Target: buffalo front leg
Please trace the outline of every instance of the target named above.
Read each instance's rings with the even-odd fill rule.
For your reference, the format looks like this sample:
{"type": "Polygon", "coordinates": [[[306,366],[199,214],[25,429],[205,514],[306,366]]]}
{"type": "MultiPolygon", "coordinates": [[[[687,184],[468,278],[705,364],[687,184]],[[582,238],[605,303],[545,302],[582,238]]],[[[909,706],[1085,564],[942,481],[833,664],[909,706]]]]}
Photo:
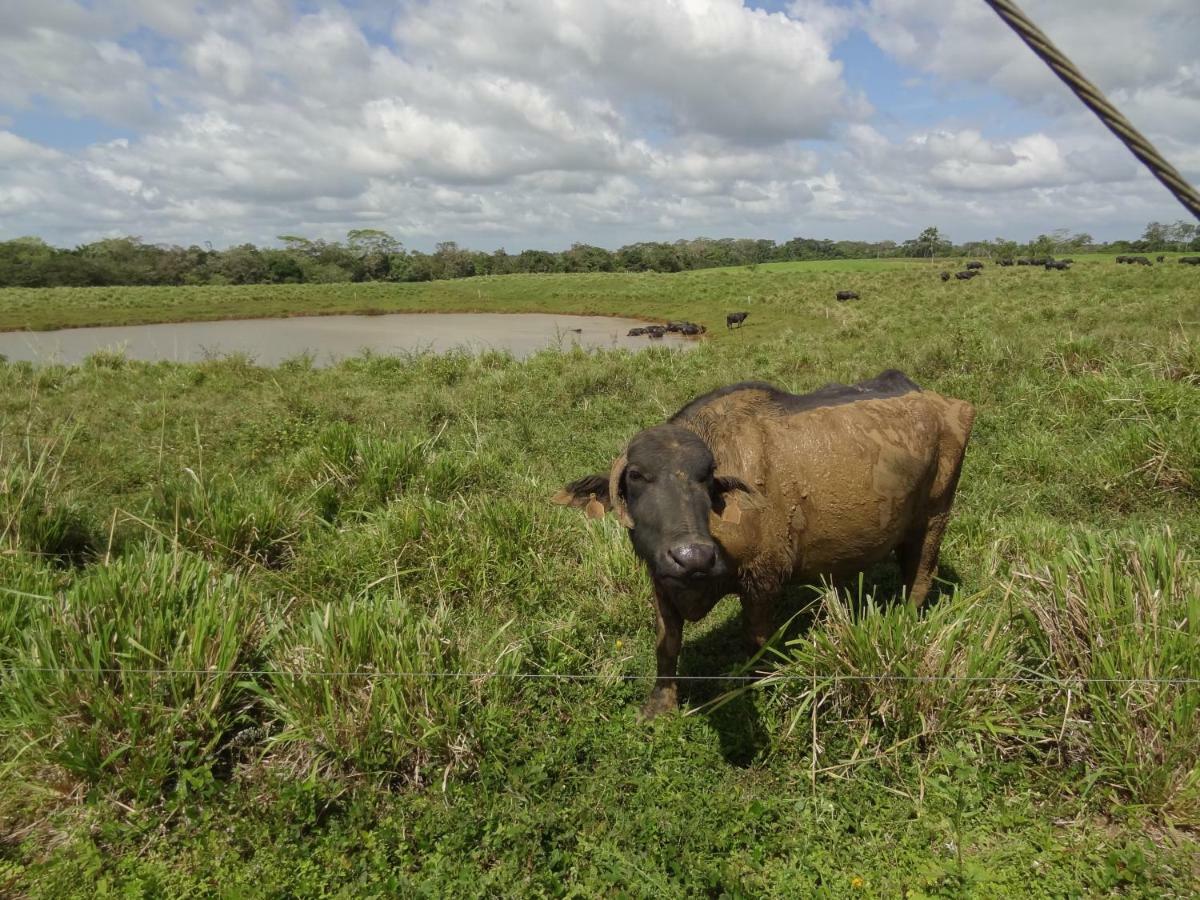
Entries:
{"type": "Polygon", "coordinates": [[[677,666],[682,640],[682,617],[669,598],[656,588],[654,602],[656,621],[656,650],[657,672],[655,684],[642,710],[643,719],[651,719],[659,714],[676,708],[678,703],[677,666]]]}
{"type": "Polygon", "coordinates": [[[762,650],[772,633],[772,597],[752,594],[742,598],[742,618],[748,655],[752,656],[762,650]]]}

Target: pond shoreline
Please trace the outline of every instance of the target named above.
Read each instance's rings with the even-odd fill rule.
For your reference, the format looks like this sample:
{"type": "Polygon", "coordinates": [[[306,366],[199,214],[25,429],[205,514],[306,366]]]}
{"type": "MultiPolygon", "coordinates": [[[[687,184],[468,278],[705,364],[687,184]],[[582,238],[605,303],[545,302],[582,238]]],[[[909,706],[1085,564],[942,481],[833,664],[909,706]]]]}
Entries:
{"type": "Polygon", "coordinates": [[[464,306],[427,310],[404,308],[391,310],[378,307],[283,311],[277,315],[241,314],[200,315],[181,318],[134,319],[118,321],[108,320],[73,322],[42,327],[16,327],[0,326],[0,334],[43,333],[88,328],[200,323],[262,321],[338,316],[353,316],[374,317],[398,315],[472,315],[476,314],[499,315],[552,315],[625,319],[651,324],[664,323],[664,318],[635,313],[562,310],[548,311],[544,309],[510,309],[498,310],[464,306]]]}
{"type": "Polygon", "coordinates": [[[695,345],[696,341],[674,333],[655,340],[626,333],[642,321],[631,317],[581,316],[558,313],[526,313],[373,312],[348,314],[298,315],[18,331],[0,332],[0,355],[12,362],[78,365],[97,353],[114,353],[136,361],[189,363],[242,354],[258,365],[274,366],[297,356],[310,355],[319,367],[367,353],[386,355],[464,350],[471,353],[503,352],[520,359],[547,349],[619,349],[637,352],[656,345],[684,349],[695,345]]]}

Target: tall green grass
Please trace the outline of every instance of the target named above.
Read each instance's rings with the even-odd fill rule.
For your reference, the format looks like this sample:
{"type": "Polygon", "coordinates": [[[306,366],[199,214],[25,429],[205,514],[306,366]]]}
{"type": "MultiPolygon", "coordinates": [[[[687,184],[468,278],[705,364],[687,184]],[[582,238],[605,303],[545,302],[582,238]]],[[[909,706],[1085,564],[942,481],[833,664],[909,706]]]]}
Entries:
{"type": "Polygon", "coordinates": [[[785,713],[779,744],[798,743],[814,767],[851,768],[862,760],[904,762],[902,748],[924,750],[965,738],[1007,757],[1019,755],[1051,770],[1062,767],[1079,772],[1069,785],[1083,797],[1103,792],[1106,805],[1149,808],[1179,824],[1195,825],[1200,817],[1200,562],[1166,530],[1114,540],[1091,532],[1063,537],[1062,545],[1047,556],[1018,564],[1004,590],[968,597],[946,597],[919,616],[904,602],[882,607],[871,595],[854,598],[829,588],[820,596],[820,613],[813,628],[781,649],[782,664],[758,684],[785,713]]]}
{"type": "Polygon", "coordinates": [[[91,566],[65,590],[44,596],[10,594],[7,602],[25,608],[24,625],[7,633],[10,667],[0,692],[0,725],[9,751],[38,791],[59,799],[81,798],[97,792],[127,802],[156,803],[167,793],[212,777],[233,734],[252,722],[253,695],[239,670],[255,668],[258,634],[263,624],[240,579],[187,552],[147,546],[107,563],[91,566]]]}
{"type": "MultiPolygon", "coordinates": [[[[322,370],[302,360],[268,371],[231,359],[191,366],[96,359],[81,367],[0,366],[0,832],[0,894],[9,864],[22,866],[18,892],[44,873],[67,894],[84,857],[119,882],[113,859],[157,878],[236,871],[249,886],[262,881],[255,859],[298,894],[369,852],[364,834],[389,821],[395,838],[367,864],[414,893],[453,877],[474,890],[613,894],[639,877],[679,893],[811,893],[860,873],[883,892],[1012,894],[1028,883],[1029,853],[1044,862],[1049,893],[1104,892],[1136,868],[1142,891],[1192,883],[1164,836],[1197,824],[1197,687],[1127,679],[1196,679],[1200,457],[1193,295],[1179,272],[985,273],[979,284],[945,287],[920,266],[874,272],[796,271],[478,281],[491,305],[711,319],[734,307],[752,310],[747,326],[685,353],[547,352],[519,362],[504,354],[365,356],[322,370]],[[979,413],[942,555],[942,596],[918,615],[901,602],[895,566],[876,566],[852,593],[799,588],[781,606],[779,652],[756,662],[770,673],[753,689],[725,697],[723,684],[691,684],[682,715],[639,725],[635,710],[654,668],[649,585],[617,522],[588,520],[547,500],[562,483],[606,468],[634,430],[660,421],[702,390],[759,377],[797,391],[872,376],[887,365],[904,369],[926,387],[973,401],[979,413]],[[970,881],[971,861],[993,860],[996,882],[970,881]],[[866,289],[859,304],[835,304],[831,288],[866,289]],[[489,670],[535,678],[460,677],[489,670]]],[[[687,629],[681,666],[688,676],[746,671],[734,602],[687,629]]],[[[263,292],[252,301],[283,312],[348,303],[346,296],[263,292]]],[[[449,282],[395,302],[444,308],[470,300],[449,282]]],[[[251,299],[235,292],[210,298],[214,315],[251,299]]],[[[150,314],[159,295],[136,296],[126,311],[150,314]]],[[[70,296],[80,318],[89,313],[85,293],[70,296]]],[[[169,315],[204,297],[187,292],[169,315]]]]}

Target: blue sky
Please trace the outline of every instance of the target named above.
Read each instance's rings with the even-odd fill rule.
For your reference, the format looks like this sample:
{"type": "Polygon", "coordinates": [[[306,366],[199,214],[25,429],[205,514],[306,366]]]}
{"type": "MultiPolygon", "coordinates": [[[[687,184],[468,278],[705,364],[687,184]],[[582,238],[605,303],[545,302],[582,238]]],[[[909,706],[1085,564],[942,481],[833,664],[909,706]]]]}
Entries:
{"type": "MultiPolygon", "coordinates": [[[[0,46],[0,202],[0,239],[32,233],[63,245],[124,233],[164,242],[269,243],[281,232],[337,239],[352,227],[381,227],[420,249],[446,239],[482,249],[567,246],[577,240],[615,246],[637,240],[713,236],[903,239],[934,223],[958,240],[1071,229],[1106,238],[1137,236],[1147,222],[1187,216],[981,3],[971,0],[866,0],[849,4],[802,0],[745,5],[735,0],[560,0],[440,0],[438,4],[339,3],[12,0],[0,46]]],[[[1114,0],[1038,0],[1025,8],[1188,175],[1200,175],[1200,11],[1192,0],[1148,0],[1135,11],[1114,0]]]]}

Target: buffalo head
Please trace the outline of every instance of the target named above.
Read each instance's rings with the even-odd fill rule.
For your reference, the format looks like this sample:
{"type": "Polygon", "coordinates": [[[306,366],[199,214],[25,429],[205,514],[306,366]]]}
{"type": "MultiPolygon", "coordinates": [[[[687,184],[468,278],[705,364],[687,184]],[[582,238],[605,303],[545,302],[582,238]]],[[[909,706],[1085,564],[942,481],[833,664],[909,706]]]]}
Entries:
{"type": "Polygon", "coordinates": [[[712,451],[698,435],[687,429],[670,423],[649,428],[635,435],[608,474],[594,474],[570,483],[553,498],[560,504],[583,508],[594,518],[611,510],[628,530],[635,552],[647,565],[654,581],[679,586],[691,585],[729,574],[729,565],[709,526],[710,515],[736,523],[741,513],[730,493],[751,490],[737,477],[718,475],[712,451]]]}

